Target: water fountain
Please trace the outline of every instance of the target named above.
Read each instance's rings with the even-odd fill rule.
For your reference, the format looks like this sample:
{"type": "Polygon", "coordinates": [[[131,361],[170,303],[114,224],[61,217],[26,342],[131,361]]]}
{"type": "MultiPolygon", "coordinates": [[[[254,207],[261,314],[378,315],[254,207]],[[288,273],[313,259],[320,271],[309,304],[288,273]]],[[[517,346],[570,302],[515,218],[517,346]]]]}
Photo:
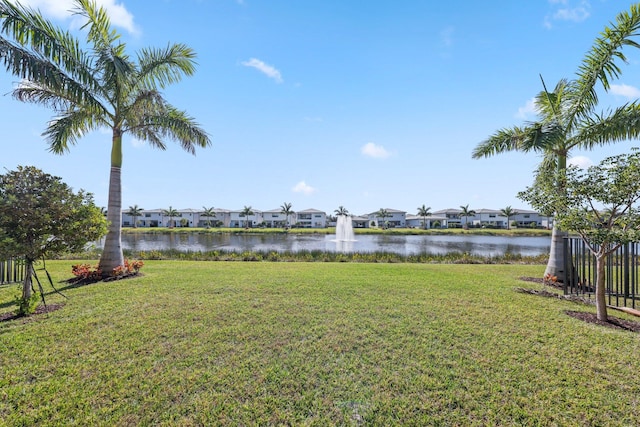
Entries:
{"type": "Polygon", "coordinates": [[[339,243],[344,242],[355,242],[355,240],[351,217],[347,215],[338,215],[337,219],[336,230],[336,237],[335,241],[339,243]]]}

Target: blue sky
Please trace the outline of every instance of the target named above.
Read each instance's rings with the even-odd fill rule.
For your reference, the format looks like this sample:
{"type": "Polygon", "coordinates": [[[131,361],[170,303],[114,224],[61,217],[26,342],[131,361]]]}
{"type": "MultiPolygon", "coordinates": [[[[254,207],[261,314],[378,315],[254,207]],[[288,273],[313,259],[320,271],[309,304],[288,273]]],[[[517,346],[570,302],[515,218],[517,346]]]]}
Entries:
{"type": "MultiPolygon", "coordinates": [[[[540,159],[534,154],[509,153],[478,161],[471,158],[472,149],[496,130],[535,119],[530,100],[541,90],[540,73],[551,88],[560,78],[573,78],[583,58],[600,32],[633,2],[606,0],[514,0],[435,2],[418,0],[386,1],[192,0],[134,1],[102,0],[132,54],[141,47],[163,47],[170,43],[186,43],[198,53],[196,74],[168,88],[163,94],[174,105],[189,112],[210,135],[214,145],[191,156],[172,143],[162,152],[126,137],[123,167],[123,209],[135,204],[145,208],[203,208],[241,209],[245,205],[261,210],[275,209],[287,201],[296,210],[311,208],[332,212],[342,204],[353,214],[365,214],[385,207],[414,213],[423,204],[436,210],[467,205],[471,208],[529,208],[515,196],[532,182],[532,173],[540,159]]],[[[107,206],[110,139],[109,132],[97,132],[84,136],[66,156],[51,155],[41,135],[53,113],[43,107],[18,103],[7,94],[18,79],[3,72],[0,77],[2,128],[0,167],[11,170],[20,165],[34,165],[74,186],[94,193],[97,205],[107,206]]],[[[640,97],[640,52],[625,50],[629,60],[609,94],[601,95],[602,111],[640,97]]],[[[68,13],[70,2],[61,0],[28,0],[61,27],[78,28],[68,13]]],[[[574,161],[585,165],[628,150],[639,142],[630,141],[588,152],[574,152],[574,161]]]]}

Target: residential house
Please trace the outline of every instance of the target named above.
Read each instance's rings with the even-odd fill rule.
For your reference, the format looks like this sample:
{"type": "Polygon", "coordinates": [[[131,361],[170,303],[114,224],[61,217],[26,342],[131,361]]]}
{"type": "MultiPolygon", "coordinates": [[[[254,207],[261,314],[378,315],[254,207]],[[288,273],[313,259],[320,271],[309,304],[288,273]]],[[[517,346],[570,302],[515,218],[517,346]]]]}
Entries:
{"type": "Polygon", "coordinates": [[[432,215],[425,217],[420,216],[416,215],[408,214],[406,216],[406,226],[409,228],[424,228],[428,229],[435,228],[447,228],[447,224],[448,220],[445,216],[438,216],[432,215]]]}
{"type": "Polygon", "coordinates": [[[446,228],[462,228],[462,220],[460,216],[461,210],[453,208],[448,209],[440,210],[433,212],[433,216],[443,217],[446,218],[447,223],[446,228]]]}
{"type": "Polygon", "coordinates": [[[268,210],[262,212],[262,219],[266,227],[271,228],[283,228],[292,223],[295,217],[295,213],[289,216],[289,218],[283,213],[281,208],[276,209],[268,210]]]}
{"type": "Polygon", "coordinates": [[[397,228],[402,228],[406,227],[406,213],[407,212],[393,209],[386,209],[389,216],[383,218],[379,216],[379,211],[374,212],[367,215],[369,227],[374,226],[380,227],[397,228]]]}
{"type": "Polygon", "coordinates": [[[296,227],[307,228],[325,228],[327,225],[327,217],[326,212],[315,209],[305,209],[307,210],[298,211],[296,214],[296,219],[295,223],[296,227]]]}
{"type": "Polygon", "coordinates": [[[253,215],[249,215],[248,218],[244,215],[243,210],[235,210],[229,211],[230,217],[229,227],[234,228],[250,227],[251,228],[257,226],[263,222],[262,212],[256,209],[252,209],[253,215]]]}

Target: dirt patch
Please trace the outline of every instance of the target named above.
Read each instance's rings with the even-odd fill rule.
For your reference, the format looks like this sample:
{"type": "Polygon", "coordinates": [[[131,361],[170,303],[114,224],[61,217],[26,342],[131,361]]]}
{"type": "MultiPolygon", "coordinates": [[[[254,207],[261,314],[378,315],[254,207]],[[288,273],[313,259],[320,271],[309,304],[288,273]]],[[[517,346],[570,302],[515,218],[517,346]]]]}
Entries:
{"type": "Polygon", "coordinates": [[[5,322],[22,319],[26,321],[34,320],[40,315],[52,312],[60,309],[64,307],[65,303],[60,303],[56,304],[47,304],[46,307],[43,305],[38,306],[35,312],[29,316],[21,315],[17,315],[13,312],[4,313],[0,314],[0,322],[5,322]]]}

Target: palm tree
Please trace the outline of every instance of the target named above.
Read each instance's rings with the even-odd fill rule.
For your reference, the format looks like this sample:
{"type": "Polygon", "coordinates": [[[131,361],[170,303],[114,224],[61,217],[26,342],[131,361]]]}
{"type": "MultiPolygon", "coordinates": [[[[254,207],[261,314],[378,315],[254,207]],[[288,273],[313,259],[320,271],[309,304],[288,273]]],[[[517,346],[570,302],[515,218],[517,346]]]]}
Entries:
{"type": "Polygon", "coordinates": [[[179,212],[171,207],[170,205],[168,210],[164,210],[162,211],[163,215],[165,215],[169,217],[169,228],[173,228],[175,226],[175,222],[173,218],[178,216],[179,212]]]}
{"type": "Polygon", "coordinates": [[[135,206],[130,206],[128,212],[127,210],[127,215],[131,216],[133,219],[133,227],[137,229],[137,218],[143,215],[143,208],[138,207],[138,205],[133,205],[135,206]]]}
{"type": "MultiPolygon", "coordinates": [[[[640,31],[640,4],[630,5],[630,11],[619,13],[612,28],[606,27],[580,65],[575,81],[561,80],[550,93],[541,77],[543,89],[534,100],[540,120],[519,126],[499,130],[477,146],[472,153],[473,158],[482,158],[509,151],[536,152],[545,155],[537,174],[547,174],[554,167],[560,177],[564,176],[568,156],[573,149],[591,149],[598,146],[620,141],[637,138],[640,134],[640,106],[635,102],[627,104],[605,113],[595,112],[598,101],[596,85],[599,81],[607,92],[610,87],[610,79],[617,78],[621,72],[616,60],[627,61],[621,49],[627,45],[640,47],[632,38],[640,31]]],[[[564,255],[562,241],[566,234],[554,225],[549,260],[545,273],[564,281],[564,255]]],[[[559,178],[556,182],[557,191],[564,192],[563,179],[559,178]]]]}
{"type": "Polygon", "coordinates": [[[512,206],[508,206],[501,210],[501,214],[507,218],[507,228],[509,231],[510,227],[510,217],[513,216],[517,215],[517,211],[514,210],[510,207],[512,206]]]}
{"type": "Polygon", "coordinates": [[[291,226],[290,225],[290,217],[294,212],[292,209],[292,204],[290,203],[286,203],[286,202],[280,207],[281,209],[281,213],[285,215],[287,219],[287,227],[291,226]]]}
{"type": "Polygon", "coordinates": [[[345,216],[349,215],[349,211],[341,205],[341,206],[338,207],[338,209],[334,210],[334,213],[338,216],[345,216]]]}
{"type": "Polygon", "coordinates": [[[109,228],[99,266],[105,276],[124,263],[121,242],[121,195],[122,139],[125,132],[162,150],[166,149],[165,140],[176,140],[184,150],[194,154],[197,146],[206,147],[211,144],[208,134],[185,112],[177,109],[164,99],[160,90],[195,72],[195,52],[184,44],[170,44],[161,49],[150,48],[140,49],[133,58],[128,54],[118,32],[113,29],[105,9],[91,0],[74,0],[74,13],[86,21],[83,26],[86,42],[56,27],[38,12],[8,0],[0,0],[0,57],[7,71],[22,78],[22,83],[11,92],[17,100],[43,105],[52,109],[55,117],[48,124],[44,134],[51,152],[64,155],[86,132],[105,127],[111,131],[111,163],[108,200],[108,214],[109,228]]]}
{"type": "Polygon", "coordinates": [[[210,228],[211,227],[211,223],[210,218],[216,218],[216,212],[214,211],[214,207],[207,208],[203,206],[203,211],[200,215],[206,218],[207,218],[206,224],[206,228],[210,228]]]}
{"type": "Polygon", "coordinates": [[[387,223],[386,218],[392,217],[391,216],[386,209],[382,208],[381,208],[376,212],[376,216],[382,219],[381,222],[384,224],[383,227],[385,230],[387,227],[387,223]]]}
{"type": "Polygon", "coordinates": [[[423,218],[423,228],[426,229],[426,218],[432,215],[430,211],[431,207],[427,207],[423,204],[422,206],[418,207],[418,210],[417,215],[423,218]]]}
{"type": "Polygon", "coordinates": [[[252,210],[251,206],[244,206],[240,216],[244,216],[246,219],[245,224],[245,228],[249,228],[249,217],[250,215],[254,215],[254,213],[252,210]]]}
{"type": "Polygon", "coordinates": [[[463,225],[463,229],[468,229],[468,218],[472,216],[475,216],[476,214],[475,210],[469,209],[469,205],[468,204],[464,206],[460,206],[461,212],[457,215],[461,218],[465,217],[465,222],[463,225]]]}

